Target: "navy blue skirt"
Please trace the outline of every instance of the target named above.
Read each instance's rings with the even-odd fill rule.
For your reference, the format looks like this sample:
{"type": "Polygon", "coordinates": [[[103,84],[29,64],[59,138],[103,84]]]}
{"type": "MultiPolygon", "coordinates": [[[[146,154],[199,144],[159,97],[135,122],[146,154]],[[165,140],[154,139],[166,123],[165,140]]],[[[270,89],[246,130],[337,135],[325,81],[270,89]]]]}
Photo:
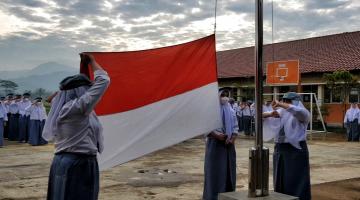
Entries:
{"type": "Polygon", "coordinates": [[[14,141],[18,140],[19,136],[19,120],[20,114],[11,114],[9,120],[9,129],[8,138],[10,141],[14,141]]]}
{"type": "Polygon", "coordinates": [[[47,144],[47,141],[42,138],[42,132],[44,125],[44,121],[36,120],[30,120],[29,123],[29,144],[34,145],[32,146],[43,145],[47,144]]]}
{"type": "Polygon", "coordinates": [[[208,137],[206,148],[204,168],[205,175],[204,179],[204,183],[203,200],[217,200],[219,193],[235,191],[236,187],[236,155],[235,146],[232,144],[226,145],[224,141],[220,141],[216,139],[208,137]]]}
{"type": "Polygon", "coordinates": [[[0,118],[0,147],[2,147],[4,143],[3,140],[4,142],[4,122],[3,118],[0,118]]]}
{"type": "Polygon", "coordinates": [[[287,143],[276,143],[274,152],[273,157],[273,174],[274,188],[275,192],[286,194],[293,196],[299,197],[300,200],[311,200],[310,170],[309,159],[309,154],[306,142],[302,141],[304,142],[299,142],[302,149],[298,149],[287,143]]]}
{"type": "Polygon", "coordinates": [[[51,166],[48,187],[47,200],[97,200],[99,191],[99,169],[97,160],[96,156],[82,154],[66,153],[60,153],[55,155],[51,166]]]}
{"type": "Polygon", "coordinates": [[[348,141],[359,141],[359,134],[360,128],[358,123],[358,119],[356,119],[352,122],[349,122],[348,120],[347,125],[347,137],[348,141]]]}

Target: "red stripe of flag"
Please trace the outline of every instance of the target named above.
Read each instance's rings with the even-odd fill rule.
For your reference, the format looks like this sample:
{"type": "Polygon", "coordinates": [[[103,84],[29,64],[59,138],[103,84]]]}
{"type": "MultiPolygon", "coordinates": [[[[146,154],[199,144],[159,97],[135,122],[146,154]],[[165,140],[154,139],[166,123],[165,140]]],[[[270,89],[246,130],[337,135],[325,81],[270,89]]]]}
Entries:
{"type": "Polygon", "coordinates": [[[109,88],[96,109],[97,115],[104,115],[118,113],[135,109],[161,100],[181,94],[217,81],[216,67],[215,34],[210,36],[190,42],[178,45],[156,49],[148,50],[125,52],[93,52],[92,54],[96,60],[108,73],[111,79],[111,83],[109,88]]]}

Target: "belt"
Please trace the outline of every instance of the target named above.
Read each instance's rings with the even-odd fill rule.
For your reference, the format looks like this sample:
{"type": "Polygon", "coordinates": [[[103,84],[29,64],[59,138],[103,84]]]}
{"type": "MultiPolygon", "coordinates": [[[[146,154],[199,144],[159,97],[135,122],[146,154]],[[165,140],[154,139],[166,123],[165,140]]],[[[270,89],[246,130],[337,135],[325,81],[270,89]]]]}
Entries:
{"type": "Polygon", "coordinates": [[[59,153],[55,153],[55,155],[73,155],[81,157],[88,157],[95,158],[98,156],[95,154],[96,155],[83,153],[73,152],[57,152],[59,153]]]}

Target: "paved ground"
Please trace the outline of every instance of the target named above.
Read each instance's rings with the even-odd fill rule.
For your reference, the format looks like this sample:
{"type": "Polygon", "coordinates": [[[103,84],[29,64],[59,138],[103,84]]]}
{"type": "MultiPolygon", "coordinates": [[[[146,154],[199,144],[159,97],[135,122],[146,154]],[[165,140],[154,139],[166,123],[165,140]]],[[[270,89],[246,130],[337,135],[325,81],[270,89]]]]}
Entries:
{"type": "MultiPolygon", "coordinates": [[[[112,200],[127,199],[125,200],[158,199],[170,200],[179,199],[200,199],[202,192],[203,177],[204,139],[193,139],[183,143],[114,168],[101,174],[101,190],[100,199],[112,200]]],[[[314,199],[359,199],[360,179],[354,179],[341,182],[317,185],[318,184],[360,177],[360,143],[348,143],[339,138],[330,137],[326,140],[318,139],[309,142],[309,147],[311,159],[311,179],[314,189],[314,199]],[[331,195],[331,198],[321,198],[332,193],[336,190],[336,195],[331,195]]],[[[46,193],[48,172],[52,157],[53,145],[34,147],[24,144],[8,143],[5,148],[0,149],[0,199],[24,199],[31,200],[44,199],[46,193]]],[[[248,149],[255,143],[250,139],[242,138],[237,141],[237,190],[243,190],[247,189],[248,159],[248,149]]],[[[270,188],[272,188],[272,176],[270,172],[270,188]]],[[[272,144],[265,144],[270,147],[272,153],[272,144]]]]}

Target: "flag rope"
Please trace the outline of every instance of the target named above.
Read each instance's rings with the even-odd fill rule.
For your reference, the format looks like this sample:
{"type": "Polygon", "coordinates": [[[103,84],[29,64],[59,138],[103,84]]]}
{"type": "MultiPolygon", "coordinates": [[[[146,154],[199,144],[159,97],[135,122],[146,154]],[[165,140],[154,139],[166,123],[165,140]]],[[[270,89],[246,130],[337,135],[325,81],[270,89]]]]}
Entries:
{"type": "Polygon", "coordinates": [[[218,0],[215,0],[215,6],[214,10],[215,8],[214,17],[214,34],[216,34],[217,22],[217,10],[218,0]]]}

